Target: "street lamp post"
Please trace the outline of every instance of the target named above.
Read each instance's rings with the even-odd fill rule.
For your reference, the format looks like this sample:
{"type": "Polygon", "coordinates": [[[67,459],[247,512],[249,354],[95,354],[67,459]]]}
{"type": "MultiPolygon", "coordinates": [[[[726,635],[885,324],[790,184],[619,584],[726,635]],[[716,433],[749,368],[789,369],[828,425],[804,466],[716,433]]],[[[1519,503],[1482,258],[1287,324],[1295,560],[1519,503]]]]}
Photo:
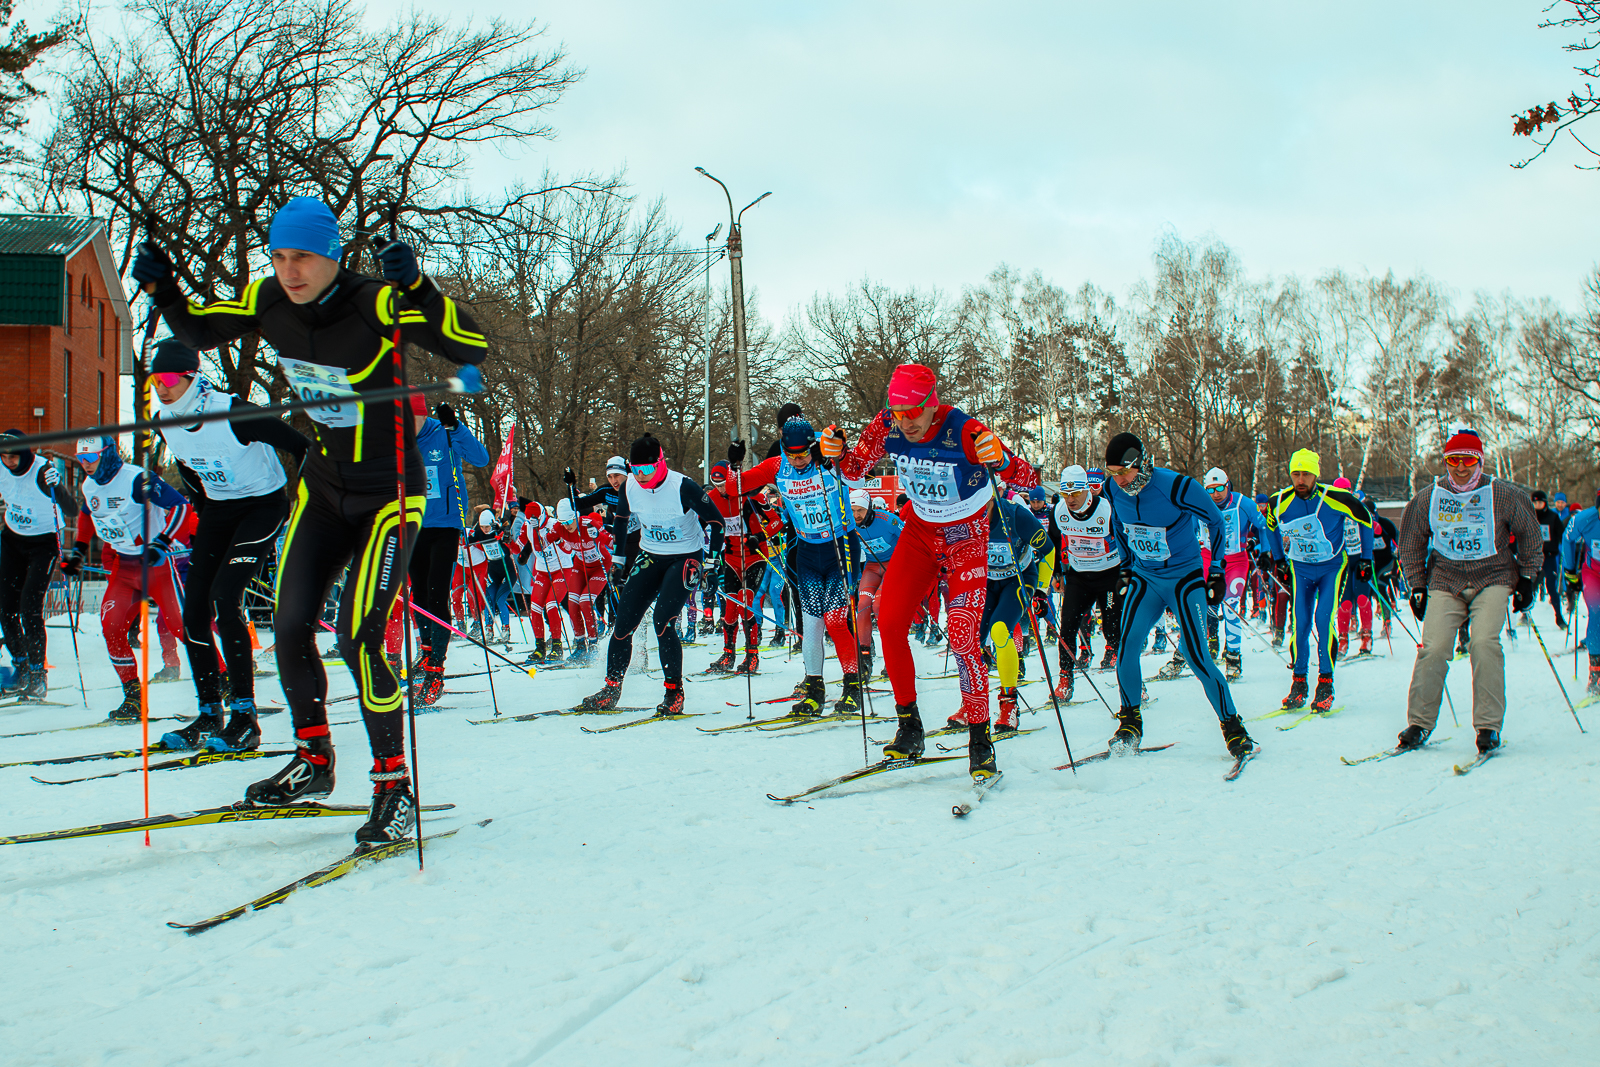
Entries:
{"type": "Polygon", "coordinates": [[[710,274],[712,243],[721,232],[723,224],[719,223],[705,238],[707,245],[705,265],[705,303],[703,329],[703,341],[705,354],[704,407],[704,456],[702,485],[710,485],[710,429],[711,365],[712,343],[710,321],[711,299],[710,274]]]}
{"type": "Polygon", "coordinates": [[[726,246],[731,272],[731,292],[737,396],[737,417],[736,436],[747,441],[751,440],[750,408],[742,269],[742,235],[740,225],[743,213],[772,194],[768,190],[735,214],[731,194],[724,183],[701,167],[695,167],[696,171],[718,184],[724,192],[730,212],[730,228],[726,246]]]}

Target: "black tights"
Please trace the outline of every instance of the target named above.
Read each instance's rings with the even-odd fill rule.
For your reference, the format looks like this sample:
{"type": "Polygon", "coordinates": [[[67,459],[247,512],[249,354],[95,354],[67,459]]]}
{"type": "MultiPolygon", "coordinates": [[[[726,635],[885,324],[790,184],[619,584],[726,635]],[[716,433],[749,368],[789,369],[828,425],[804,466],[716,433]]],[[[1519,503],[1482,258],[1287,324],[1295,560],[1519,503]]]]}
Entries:
{"type": "Polygon", "coordinates": [[[60,551],[56,534],[18,535],[7,526],[0,536],[0,624],[14,663],[20,666],[24,661],[41,669],[45,662],[46,642],[43,613],[44,602],[51,574],[60,551]]]}
{"type": "Polygon", "coordinates": [[[619,605],[607,657],[607,678],[618,683],[623,679],[631,659],[633,633],[654,601],[653,621],[665,683],[681,686],[682,664],[682,646],[674,623],[698,578],[700,566],[700,554],[663,556],[640,551],[619,593],[619,605]]]}
{"type": "Polygon", "coordinates": [[[183,635],[199,703],[214,704],[221,700],[221,681],[211,627],[215,623],[234,698],[253,698],[253,656],[248,627],[241,607],[244,591],[272,550],[273,542],[289,508],[286,494],[281,490],[262,496],[211,501],[205,506],[190,544],[191,554],[183,591],[182,623],[183,635]]]}

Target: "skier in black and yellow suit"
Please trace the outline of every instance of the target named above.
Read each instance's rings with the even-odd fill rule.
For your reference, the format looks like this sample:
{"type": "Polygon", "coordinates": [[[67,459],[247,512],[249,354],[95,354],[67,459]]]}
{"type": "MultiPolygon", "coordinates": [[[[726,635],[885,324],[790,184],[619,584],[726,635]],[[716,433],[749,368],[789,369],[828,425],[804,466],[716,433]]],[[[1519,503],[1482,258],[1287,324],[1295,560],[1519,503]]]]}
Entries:
{"type": "MultiPolygon", "coordinates": [[[[396,426],[402,427],[405,463],[405,551],[414,543],[428,489],[412,422],[393,400],[367,404],[340,401],[309,410],[316,444],[305,461],[279,566],[274,626],[281,683],[293,714],[297,754],[287,768],[247,789],[248,801],[270,806],[327,797],[335,787],[334,760],[325,707],[327,682],[314,642],[321,605],[341,570],[355,560],[341,599],[337,629],[340,651],[356,679],[374,761],[374,798],[369,820],[356,834],[358,843],[380,843],[406,837],[417,818],[404,757],[403,689],[382,655],[385,621],[407,572],[397,487],[396,426]]],[[[275,276],[252,282],[239,298],[205,305],[187,302],[177,288],[170,260],[150,241],[140,246],[132,274],[149,289],[174,335],[198,350],[212,349],[257,330],[275,347],[286,379],[299,398],[356,396],[394,386],[393,317],[398,309],[403,340],[460,364],[477,365],[487,354],[486,341],[471,318],[421,274],[412,248],[397,240],[378,252],[386,284],[343,269],[337,221],[325,204],[298,196],[276,213],[268,234],[275,276]]],[[[475,367],[467,367],[462,379],[479,381],[475,367]]]]}

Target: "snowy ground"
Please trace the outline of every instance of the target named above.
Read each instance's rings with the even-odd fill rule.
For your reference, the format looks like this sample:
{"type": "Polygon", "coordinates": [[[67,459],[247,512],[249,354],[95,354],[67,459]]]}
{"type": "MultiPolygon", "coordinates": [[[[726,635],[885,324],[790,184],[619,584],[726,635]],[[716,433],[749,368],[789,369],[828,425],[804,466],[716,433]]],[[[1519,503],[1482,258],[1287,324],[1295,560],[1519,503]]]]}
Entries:
{"type": "MultiPolygon", "coordinates": [[[[1536,644],[1526,636],[1508,655],[1507,753],[1464,779],[1450,771],[1473,753],[1466,663],[1450,675],[1462,727],[1444,713],[1437,749],[1356,768],[1338,762],[1388,747],[1402,724],[1412,646],[1397,625],[1392,656],[1339,672],[1340,716],[1279,733],[1280,718],[1250,726],[1265,751],[1231,786],[1218,725],[1192,679],[1152,684],[1145,743],[1178,742],[1169,752],[1061,771],[1062,741],[1048,710],[1023,722],[1050,728],[1001,744],[1002,787],[964,821],[949,812],[968,787],[963,761],[875,778],[853,790],[784,808],[764,795],[796,791],[862,763],[859,725],[785,735],[703,735],[695,729],[743,719],[744,681],[690,681],[689,709],[709,717],[594,736],[579,730],[613,720],[585,717],[475,728],[465,720],[491,714],[488,691],[446,697],[443,710],[419,720],[423,800],[459,805],[429,828],[466,827],[428,853],[425,874],[409,859],[391,860],[194,938],[166,928],[238,905],[346,852],[357,820],[210,826],[77,841],[0,849],[1,1061],[10,1064],[758,1064],[1591,1064],[1600,1060],[1600,868],[1595,847],[1598,704],[1580,736],[1536,644]]],[[[56,788],[28,780],[112,769],[103,764],[0,770],[0,833],[19,833],[133,817],[143,812],[140,775],[56,788]]],[[[74,707],[0,711],[0,733],[90,722],[118,701],[101,642],[82,637],[92,713],[80,704],[68,631],[50,630],[53,697],[74,707]]],[[[151,775],[151,811],[179,811],[229,802],[266,770],[260,762],[151,775]]],[[[599,685],[597,669],[495,677],[501,711],[509,714],[569,704],[599,685]]],[[[0,761],[104,750],[135,743],[135,726],[5,739],[0,761]]],[[[1248,640],[1238,699],[1247,718],[1277,706],[1288,677],[1271,652],[1248,640]]],[[[334,728],[342,762],[337,801],[365,803],[367,755],[359,724],[334,728]]],[[[1075,754],[1102,749],[1111,721],[1098,703],[1066,709],[1075,754]]],[[[786,694],[800,668],[769,652],[756,697],[786,694]]],[[[954,709],[953,681],[927,682],[921,703],[931,724],[954,709]]],[[[192,710],[188,682],[151,688],[158,714],[192,710]]],[[[630,676],[624,701],[653,705],[658,682],[630,676]]],[[[264,719],[274,748],[289,740],[287,715],[264,719]]],[[[1542,605],[1535,616],[1553,647],[1562,639],[1542,605]]],[[[452,682],[460,690],[486,690],[481,676],[452,682]]],[[[691,670],[716,650],[688,649],[691,670]]],[[[334,693],[352,690],[335,663],[334,693]]],[[[1571,655],[1556,658],[1573,690],[1571,655]]],[[[271,678],[257,698],[281,698],[271,678]]]]}

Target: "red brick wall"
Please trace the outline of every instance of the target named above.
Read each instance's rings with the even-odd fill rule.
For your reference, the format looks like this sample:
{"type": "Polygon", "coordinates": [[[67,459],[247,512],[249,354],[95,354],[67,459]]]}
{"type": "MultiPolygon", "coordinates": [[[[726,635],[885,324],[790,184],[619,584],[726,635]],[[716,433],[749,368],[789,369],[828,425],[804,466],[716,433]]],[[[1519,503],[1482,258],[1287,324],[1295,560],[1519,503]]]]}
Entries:
{"type": "MultiPolygon", "coordinates": [[[[71,328],[0,326],[0,428],[17,427],[28,433],[118,421],[119,329],[91,243],[86,245],[66,264],[70,282],[66,309],[71,328]],[[72,353],[70,391],[66,384],[67,352],[72,353]],[[33,414],[35,408],[45,409],[42,418],[33,414]],[[101,389],[102,373],[104,382],[103,407],[101,389]]],[[[70,456],[73,445],[65,442],[58,450],[70,456]]]]}

